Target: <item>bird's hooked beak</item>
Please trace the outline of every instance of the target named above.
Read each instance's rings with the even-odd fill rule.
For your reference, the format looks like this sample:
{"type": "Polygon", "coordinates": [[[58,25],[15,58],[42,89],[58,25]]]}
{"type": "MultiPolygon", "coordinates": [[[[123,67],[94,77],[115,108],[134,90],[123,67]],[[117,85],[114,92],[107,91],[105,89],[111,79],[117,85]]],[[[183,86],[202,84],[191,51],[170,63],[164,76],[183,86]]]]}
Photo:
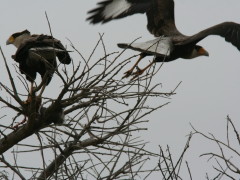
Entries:
{"type": "Polygon", "coordinates": [[[201,47],[198,51],[198,54],[202,56],[209,56],[208,50],[207,52],[204,48],[201,47]]]}
{"type": "Polygon", "coordinates": [[[15,40],[13,36],[10,36],[8,40],[6,41],[6,45],[13,44],[14,40],[15,40]]]}

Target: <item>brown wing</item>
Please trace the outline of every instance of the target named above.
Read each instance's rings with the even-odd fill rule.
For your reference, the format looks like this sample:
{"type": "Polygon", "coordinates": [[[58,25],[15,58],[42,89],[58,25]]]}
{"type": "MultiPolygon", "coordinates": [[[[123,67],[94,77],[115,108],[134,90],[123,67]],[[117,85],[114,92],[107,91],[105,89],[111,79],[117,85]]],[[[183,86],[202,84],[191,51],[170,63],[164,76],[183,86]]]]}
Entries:
{"type": "Polygon", "coordinates": [[[178,45],[196,44],[197,43],[206,37],[210,35],[218,35],[225,38],[226,41],[229,42],[236,47],[237,47],[238,50],[240,50],[240,24],[239,24],[232,22],[225,22],[211,27],[200,32],[192,36],[188,37],[183,41],[179,43],[175,44],[178,45]]]}
{"type": "Polygon", "coordinates": [[[163,35],[167,36],[182,35],[177,29],[175,25],[174,10],[174,1],[172,0],[157,0],[153,1],[151,9],[148,11],[147,12],[148,25],[147,26],[148,30],[154,35],[158,37],[163,35]]]}
{"type": "Polygon", "coordinates": [[[166,35],[164,36],[182,35],[177,29],[175,25],[174,14],[174,0],[106,0],[98,3],[98,7],[88,12],[91,15],[87,18],[92,24],[101,23],[105,23],[110,21],[114,19],[124,18],[124,17],[138,13],[146,13],[147,15],[148,23],[147,27],[151,34],[158,36],[166,35]]]}

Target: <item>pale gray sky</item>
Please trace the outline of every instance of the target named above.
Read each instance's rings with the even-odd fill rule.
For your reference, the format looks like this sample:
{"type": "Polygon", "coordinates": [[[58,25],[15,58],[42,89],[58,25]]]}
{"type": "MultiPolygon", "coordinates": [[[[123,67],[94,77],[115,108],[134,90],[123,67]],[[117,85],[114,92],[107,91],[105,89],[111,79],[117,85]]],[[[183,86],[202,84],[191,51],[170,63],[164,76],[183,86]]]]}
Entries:
{"type": "MultiPolygon", "coordinates": [[[[191,60],[187,60],[179,59],[169,63],[165,63],[162,68],[154,78],[153,83],[162,83],[162,89],[158,90],[166,92],[174,89],[181,80],[183,82],[177,90],[177,94],[170,100],[170,104],[147,117],[150,121],[147,126],[150,130],[140,135],[146,140],[150,142],[149,148],[158,152],[158,145],[165,146],[168,144],[172,150],[172,154],[176,157],[180,154],[185,144],[186,136],[191,130],[190,123],[200,130],[213,133],[218,137],[224,139],[225,137],[226,116],[229,115],[235,123],[236,127],[240,127],[240,93],[240,52],[234,47],[230,43],[226,43],[223,38],[212,36],[205,39],[199,43],[210,53],[210,57],[201,57],[191,60]]],[[[0,44],[8,60],[11,61],[10,56],[15,53],[15,47],[5,45],[6,40],[12,33],[26,29],[37,34],[42,33],[49,34],[49,30],[45,16],[45,11],[47,12],[52,25],[53,35],[65,44],[69,44],[66,38],[69,38],[78,49],[85,55],[89,54],[99,37],[98,33],[105,33],[104,38],[108,52],[117,51],[119,50],[116,44],[120,42],[130,42],[138,37],[142,37],[141,41],[153,39],[153,37],[146,29],[146,16],[139,14],[123,19],[113,21],[104,25],[91,25],[85,21],[87,16],[86,12],[96,6],[97,0],[75,0],[69,1],[59,0],[43,1],[25,0],[10,0],[4,1],[2,0],[0,8],[0,44]]],[[[224,21],[232,21],[240,23],[240,15],[239,10],[240,4],[240,0],[175,0],[175,8],[176,24],[179,30],[184,34],[190,35],[208,27],[224,21]]],[[[193,138],[191,146],[186,156],[192,171],[193,176],[197,179],[204,179],[206,170],[211,173],[210,167],[205,158],[199,158],[199,155],[210,150],[209,144],[201,139],[193,138]]],[[[2,58],[0,58],[0,70],[1,72],[0,81],[5,83],[8,79],[6,76],[2,58]]],[[[54,93],[51,85],[45,90],[49,93],[54,93]]],[[[130,50],[127,52],[130,56],[138,53],[130,50]]],[[[151,58],[145,58],[146,62],[151,58]]]]}

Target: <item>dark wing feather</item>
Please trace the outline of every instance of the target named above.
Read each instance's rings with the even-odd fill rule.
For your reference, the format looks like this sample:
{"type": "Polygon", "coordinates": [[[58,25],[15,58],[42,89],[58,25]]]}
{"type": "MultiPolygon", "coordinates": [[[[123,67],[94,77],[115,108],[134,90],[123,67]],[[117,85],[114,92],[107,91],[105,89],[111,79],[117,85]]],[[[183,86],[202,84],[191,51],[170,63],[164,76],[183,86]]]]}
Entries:
{"type": "Polygon", "coordinates": [[[148,23],[147,27],[150,32],[151,33],[157,37],[164,35],[167,36],[182,35],[177,29],[175,24],[174,9],[174,1],[172,0],[155,0],[153,4],[152,5],[151,10],[147,12],[147,15],[148,23]]]}
{"type": "Polygon", "coordinates": [[[153,1],[154,0],[106,0],[98,3],[98,7],[90,11],[87,13],[91,15],[86,19],[88,20],[92,23],[94,24],[101,23],[105,23],[114,19],[118,19],[121,18],[138,13],[144,13],[149,10],[150,7],[153,1]]]}
{"type": "Polygon", "coordinates": [[[239,24],[232,22],[225,22],[220,24],[219,24],[204,30],[194,35],[187,38],[183,41],[179,43],[175,44],[178,45],[196,44],[197,43],[206,37],[210,35],[218,35],[225,38],[226,41],[229,42],[236,47],[237,47],[238,50],[240,50],[240,24],[239,24]]]}
{"type": "Polygon", "coordinates": [[[21,61],[22,57],[26,57],[28,54],[29,49],[33,48],[52,47],[56,48],[57,49],[64,50],[61,52],[56,52],[56,54],[60,62],[64,64],[70,64],[71,60],[70,56],[68,52],[59,40],[56,39],[51,36],[45,35],[32,35],[31,37],[22,44],[21,45],[18,49],[15,55],[16,56],[15,59],[17,62],[21,61]]]}
{"type": "Polygon", "coordinates": [[[90,15],[87,20],[94,24],[99,23],[105,23],[114,19],[122,18],[133,14],[140,13],[145,13],[146,11],[148,22],[147,29],[154,35],[158,37],[163,35],[168,36],[178,35],[182,35],[177,29],[175,25],[174,12],[174,0],[106,0],[98,3],[98,7],[88,12],[90,15]]]}
{"type": "MultiPolygon", "coordinates": [[[[21,73],[26,75],[26,79],[31,82],[33,82],[36,78],[37,73],[39,73],[43,79],[43,77],[47,71],[46,67],[46,63],[38,56],[34,56],[33,58],[34,53],[33,55],[29,50],[33,47],[34,47],[33,45],[36,41],[35,36],[34,36],[25,41],[18,49],[16,53],[13,57],[13,59],[19,63],[19,69],[21,73]]],[[[48,62],[52,64],[53,61],[48,59],[46,59],[48,62]]],[[[50,82],[51,78],[48,78],[47,80],[47,84],[50,82]]],[[[50,77],[53,75],[49,75],[50,77]]]]}
{"type": "Polygon", "coordinates": [[[51,70],[56,68],[56,62],[54,54],[53,53],[55,48],[56,55],[61,63],[68,64],[72,61],[68,53],[64,47],[59,40],[56,39],[51,36],[43,35],[32,35],[32,36],[23,42],[18,49],[15,55],[12,56],[14,60],[18,62],[19,66],[20,72],[26,75],[27,80],[31,81],[31,82],[35,80],[36,78],[36,73],[38,72],[42,77],[43,78],[46,73],[47,72],[48,72],[47,76],[48,76],[46,84],[47,83],[48,85],[50,81],[54,72],[51,70]],[[45,48],[47,47],[53,47],[50,57],[48,56],[43,56],[47,53],[42,52],[40,52],[44,54],[40,54],[36,52],[32,52],[31,49],[34,48],[45,48]],[[42,57],[43,57],[49,62],[47,63],[44,62],[42,57]],[[56,49],[59,49],[63,51],[56,51],[56,49]],[[49,65],[51,65],[51,69],[50,67],[49,65]]]}
{"type": "Polygon", "coordinates": [[[45,35],[39,35],[36,40],[35,43],[34,47],[45,47],[43,46],[53,47],[64,51],[60,52],[56,52],[56,54],[60,62],[64,64],[70,64],[71,60],[70,56],[68,52],[62,44],[61,41],[56,39],[51,36],[45,35]]]}
{"type": "Polygon", "coordinates": [[[27,66],[26,61],[21,61],[23,62],[19,63],[19,69],[21,74],[25,74],[26,75],[26,79],[31,82],[33,82],[36,78],[37,72],[33,69],[28,67],[28,64],[27,66]]]}

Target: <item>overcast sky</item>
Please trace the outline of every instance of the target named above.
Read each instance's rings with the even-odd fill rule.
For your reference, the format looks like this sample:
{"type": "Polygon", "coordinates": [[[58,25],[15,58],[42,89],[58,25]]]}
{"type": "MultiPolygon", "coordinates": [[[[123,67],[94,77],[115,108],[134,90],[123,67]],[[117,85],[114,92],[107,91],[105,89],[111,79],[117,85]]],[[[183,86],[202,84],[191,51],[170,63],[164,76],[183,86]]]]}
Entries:
{"type": "MultiPolygon", "coordinates": [[[[226,116],[229,115],[235,123],[236,127],[240,127],[240,70],[240,52],[229,43],[225,42],[223,38],[215,36],[211,36],[198,43],[202,46],[209,52],[210,57],[201,57],[191,60],[187,60],[179,59],[169,63],[165,63],[162,68],[154,78],[154,83],[162,83],[162,91],[166,92],[174,89],[178,83],[182,81],[181,86],[176,90],[177,94],[170,99],[170,104],[147,117],[151,120],[147,125],[149,130],[142,134],[143,139],[150,142],[149,148],[158,151],[158,145],[164,146],[169,145],[176,158],[181,152],[187,139],[186,135],[191,131],[190,123],[196,128],[205,132],[209,132],[213,133],[218,137],[224,140],[226,129],[226,116]]],[[[0,44],[8,60],[12,61],[10,56],[15,53],[15,47],[5,45],[6,40],[12,33],[26,29],[35,34],[43,33],[49,35],[49,30],[45,16],[45,11],[47,12],[52,26],[53,34],[56,38],[61,40],[64,44],[69,45],[67,38],[71,40],[78,50],[87,56],[95,45],[100,33],[105,33],[104,38],[108,52],[117,51],[119,50],[116,44],[120,42],[130,42],[138,37],[142,37],[141,41],[149,40],[155,38],[146,30],[146,16],[139,14],[124,19],[113,21],[104,25],[91,25],[85,21],[87,15],[87,11],[95,7],[97,0],[75,0],[69,1],[59,0],[43,1],[25,0],[10,0],[2,1],[0,7],[0,44]]],[[[210,26],[226,21],[232,21],[240,23],[240,15],[239,10],[240,4],[240,0],[175,0],[175,18],[177,27],[183,34],[190,35],[210,26]]],[[[188,153],[187,158],[191,167],[193,176],[197,179],[204,179],[206,171],[210,171],[205,158],[199,158],[200,154],[209,151],[208,143],[197,138],[192,140],[188,153]]],[[[8,79],[5,72],[2,58],[0,58],[0,71],[1,69],[0,81],[5,83],[8,79]]],[[[53,86],[49,86],[44,93],[49,92],[53,92],[53,86]]],[[[129,55],[134,55],[139,53],[128,50],[129,55]]],[[[146,62],[151,58],[145,58],[146,62]]]]}

